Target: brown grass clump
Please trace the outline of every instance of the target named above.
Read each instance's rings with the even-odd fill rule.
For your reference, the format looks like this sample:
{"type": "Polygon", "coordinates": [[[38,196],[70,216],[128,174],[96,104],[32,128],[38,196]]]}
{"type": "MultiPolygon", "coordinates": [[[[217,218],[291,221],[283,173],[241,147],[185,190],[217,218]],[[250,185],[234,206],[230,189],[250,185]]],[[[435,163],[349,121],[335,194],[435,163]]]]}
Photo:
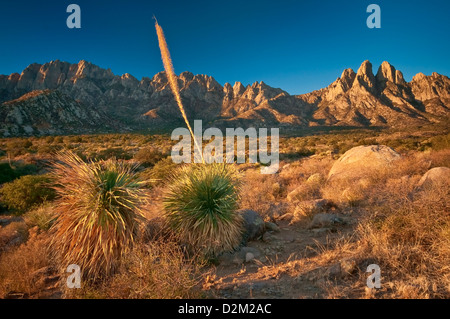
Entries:
{"type": "Polygon", "coordinates": [[[10,250],[0,255],[0,298],[7,298],[9,293],[17,293],[25,297],[31,298],[39,295],[42,291],[44,287],[44,283],[37,280],[36,271],[42,268],[50,265],[50,261],[48,251],[48,240],[45,238],[38,238],[16,248],[10,250]]]}
{"type": "Polygon", "coordinates": [[[123,262],[117,272],[109,279],[96,284],[86,284],[79,290],[67,289],[66,294],[66,298],[83,298],[142,299],[175,299],[200,298],[200,292],[197,288],[200,278],[199,265],[192,261],[186,261],[183,253],[178,244],[169,240],[168,242],[151,242],[146,244],[142,243],[125,256],[123,262]]]}
{"type": "Polygon", "coordinates": [[[54,165],[53,175],[57,184],[55,188],[59,197],[55,206],[55,211],[58,217],[53,228],[54,235],[52,245],[59,256],[63,270],[70,264],[77,264],[81,269],[84,278],[95,278],[105,275],[111,274],[118,265],[122,256],[128,251],[135,241],[142,216],[141,207],[145,201],[145,194],[140,188],[142,184],[137,178],[136,167],[112,160],[85,163],[74,153],[62,153],[54,165]]]}

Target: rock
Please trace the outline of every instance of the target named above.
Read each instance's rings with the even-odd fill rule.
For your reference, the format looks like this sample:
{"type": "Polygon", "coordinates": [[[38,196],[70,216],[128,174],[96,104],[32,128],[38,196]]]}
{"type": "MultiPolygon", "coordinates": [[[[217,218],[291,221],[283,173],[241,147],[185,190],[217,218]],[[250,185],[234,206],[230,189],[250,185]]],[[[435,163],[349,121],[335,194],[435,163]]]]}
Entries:
{"type": "Polygon", "coordinates": [[[450,183],[450,168],[446,167],[436,167],[427,171],[422,177],[419,181],[417,185],[419,189],[429,188],[435,186],[448,186],[450,183]]]}
{"type": "Polygon", "coordinates": [[[280,230],[280,229],[275,223],[269,222],[265,222],[265,229],[268,231],[279,232],[280,230]]]}
{"type": "Polygon", "coordinates": [[[247,254],[246,252],[245,258],[245,262],[249,262],[253,260],[255,257],[253,253],[249,252],[247,254]]]}
{"type": "Polygon", "coordinates": [[[330,278],[336,278],[340,277],[341,273],[341,267],[340,263],[336,263],[334,264],[328,268],[326,272],[326,276],[330,278]]]}
{"type": "Polygon", "coordinates": [[[369,171],[374,171],[386,169],[390,167],[392,163],[400,158],[400,155],[391,148],[383,145],[372,145],[368,146],[358,146],[351,149],[342,155],[333,165],[328,176],[328,181],[334,181],[342,179],[358,179],[365,178],[369,171]]]}
{"type": "Polygon", "coordinates": [[[303,201],[299,203],[298,203],[294,211],[294,218],[302,216],[307,216],[325,211],[329,208],[331,204],[328,200],[324,199],[316,199],[318,200],[313,200],[303,201]]]}
{"type": "Polygon", "coordinates": [[[249,262],[258,258],[261,256],[261,252],[257,249],[252,247],[241,247],[239,251],[225,253],[219,256],[218,259],[219,263],[225,265],[230,265],[234,264],[237,265],[241,265],[245,263],[245,262],[249,262]]]}
{"type": "MultiPolygon", "coordinates": [[[[386,85],[385,84],[385,82],[389,81],[395,83],[397,82],[396,69],[390,64],[386,61],[384,61],[380,66],[379,68],[376,76],[378,83],[386,85]]],[[[400,77],[403,78],[403,76],[400,77]]]]}
{"type": "Polygon", "coordinates": [[[249,241],[258,239],[264,234],[265,230],[265,222],[258,213],[252,210],[245,209],[237,212],[243,215],[244,221],[244,227],[245,231],[243,236],[245,241],[249,241]]]}
{"type": "Polygon", "coordinates": [[[342,224],[344,223],[343,219],[334,214],[319,213],[319,214],[314,215],[313,219],[309,225],[308,227],[309,229],[316,228],[329,227],[338,224],[342,224]]]}
{"type": "Polygon", "coordinates": [[[275,238],[275,236],[274,236],[270,233],[269,232],[265,232],[263,235],[262,240],[267,243],[268,243],[272,242],[275,238]]]}

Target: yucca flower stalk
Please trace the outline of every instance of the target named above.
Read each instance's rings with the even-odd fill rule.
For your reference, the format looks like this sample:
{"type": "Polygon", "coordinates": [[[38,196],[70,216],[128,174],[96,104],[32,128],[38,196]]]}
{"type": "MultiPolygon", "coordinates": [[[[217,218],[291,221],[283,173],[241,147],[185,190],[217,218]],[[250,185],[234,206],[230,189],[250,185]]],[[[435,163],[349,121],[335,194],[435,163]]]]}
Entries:
{"type": "Polygon", "coordinates": [[[145,201],[145,195],[140,188],[142,183],[138,179],[135,171],[136,167],[114,160],[109,160],[97,162],[85,162],[72,152],[59,153],[53,167],[52,175],[56,183],[55,189],[59,197],[55,207],[57,218],[53,227],[54,235],[52,244],[64,268],[71,264],[77,264],[81,269],[84,278],[96,279],[102,276],[111,274],[119,264],[122,257],[131,247],[135,241],[140,221],[142,217],[141,208],[145,201]]]}
{"type": "Polygon", "coordinates": [[[236,211],[240,185],[236,171],[232,165],[212,163],[214,164],[192,164],[188,166],[181,167],[168,184],[163,200],[163,204],[169,227],[174,230],[180,241],[188,247],[190,251],[200,252],[208,256],[214,256],[226,251],[230,251],[238,247],[242,240],[243,228],[243,218],[236,211]]]}
{"type": "Polygon", "coordinates": [[[170,54],[163,31],[157,21],[155,17],[155,26],[157,34],[160,49],[163,63],[167,76],[171,89],[175,97],[176,101],[181,113],[184,120],[189,130],[194,141],[195,145],[199,151],[203,163],[205,162],[203,156],[202,148],[198,143],[196,138],[190,125],[183,105],[179,91],[180,91],[178,85],[177,78],[174,71],[172,62],[170,54]]]}

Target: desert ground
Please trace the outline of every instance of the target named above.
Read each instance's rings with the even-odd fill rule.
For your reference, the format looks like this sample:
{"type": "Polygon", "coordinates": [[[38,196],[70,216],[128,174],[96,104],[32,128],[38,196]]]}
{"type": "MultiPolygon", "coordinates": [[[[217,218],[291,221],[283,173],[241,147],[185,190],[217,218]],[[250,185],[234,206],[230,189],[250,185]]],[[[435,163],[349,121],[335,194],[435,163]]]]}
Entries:
{"type": "Polygon", "coordinates": [[[188,252],[175,234],[167,230],[163,202],[164,195],[171,181],[170,177],[179,169],[170,159],[170,150],[174,143],[167,134],[110,134],[16,138],[0,138],[0,298],[301,298],[450,298],[450,134],[447,123],[405,129],[354,129],[338,128],[289,133],[280,137],[280,169],[276,174],[261,175],[259,163],[232,164],[239,173],[240,189],[237,209],[245,221],[245,236],[233,250],[205,256],[188,252]],[[54,223],[58,217],[59,193],[55,192],[52,168],[55,164],[55,152],[69,150],[84,160],[105,160],[138,164],[137,173],[140,180],[145,182],[142,191],[145,202],[135,240],[112,272],[95,280],[82,278],[81,289],[69,289],[66,284],[69,274],[51,243],[55,236],[54,223]],[[367,267],[372,264],[379,265],[381,272],[381,288],[369,288],[367,267]]]}

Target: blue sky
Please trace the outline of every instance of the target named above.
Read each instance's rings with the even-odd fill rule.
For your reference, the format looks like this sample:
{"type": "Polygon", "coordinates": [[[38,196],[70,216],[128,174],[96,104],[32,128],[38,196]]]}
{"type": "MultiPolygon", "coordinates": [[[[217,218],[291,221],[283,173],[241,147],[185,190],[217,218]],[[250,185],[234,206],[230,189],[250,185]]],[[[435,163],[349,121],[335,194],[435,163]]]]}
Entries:
{"type": "Polygon", "coordinates": [[[407,82],[418,72],[429,74],[434,71],[450,76],[450,25],[448,17],[450,13],[450,1],[378,0],[335,1],[265,0],[228,1],[120,0],[58,0],[36,1],[1,1],[0,10],[0,74],[19,73],[32,62],[43,63],[58,59],[74,63],[84,59],[105,68],[111,68],[115,74],[129,73],[140,79],[144,76],[152,76],[163,69],[152,18],[154,14],[164,30],[177,74],[185,71],[213,76],[219,83],[241,81],[244,85],[259,81],[281,88],[292,94],[306,93],[326,86],[336,79],[345,68],[352,67],[355,71],[366,58],[372,62],[375,72],[382,61],[388,61],[403,72],[407,82]],[[80,5],[82,29],[68,29],[66,8],[71,2],[80,5]],[[381,6],[381,29],[368,29],[366,8],[371,2],[381,6]]]}

